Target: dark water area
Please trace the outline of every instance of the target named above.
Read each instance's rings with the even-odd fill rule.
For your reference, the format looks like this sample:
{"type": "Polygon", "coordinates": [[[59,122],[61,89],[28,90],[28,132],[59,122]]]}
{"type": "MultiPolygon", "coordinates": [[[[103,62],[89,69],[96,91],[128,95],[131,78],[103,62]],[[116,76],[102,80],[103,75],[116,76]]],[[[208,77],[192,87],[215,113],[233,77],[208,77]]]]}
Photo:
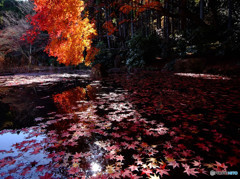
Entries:
{"type": "Polygon", "coordinates": [[[210,171],[238,171],[240,162],[239,157],[240,149],[239,134],[239,107],[238,80],[230,80],[216,79],[212,81],[208,79],[195,79],[183,76],[154,73],[144,73],[137,76],[125,75],[113,75],[104,79],[91,79],[88,72],[80,71],[73,73],[66,73],[26,74],[0,77],[0,178],[148,178],[177,178],[196,177],[203,178],[210,177],[210,171]]]}
{"type": "Polygon", "coordinates": [[[34,122],[34,118],[39,115],[43,116],[52,111],[56,111],[56,107],[52,99],[52,95],[57,94],[69,89],[79,86],[85,87],[89,82],[85,79],[75,75],[66,73],[64,74],[55,73],[57,74],[45,73],[31,73],[29,74],[24,74],[9,76],[4,76],[0,77],[2,84],[1,82],[0,99],[0,103],[1,111],[0,113],[1,119],[6,119],[0,121],[0,129],[10,128],[19,129],[29,126],[33,126],[37,122],[34,122]]]}

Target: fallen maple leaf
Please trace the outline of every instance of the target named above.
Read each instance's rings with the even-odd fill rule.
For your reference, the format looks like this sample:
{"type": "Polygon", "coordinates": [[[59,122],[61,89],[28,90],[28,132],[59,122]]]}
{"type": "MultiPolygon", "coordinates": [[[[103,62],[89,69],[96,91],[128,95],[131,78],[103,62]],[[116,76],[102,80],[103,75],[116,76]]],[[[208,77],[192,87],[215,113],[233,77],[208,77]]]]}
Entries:
{"type": "Polygon", "coordinates": [[[153,173],[152,170],[143,168],[142,171],[141,175],[147,174],[146,175],[148,176],[153,173]]]}
{"type": "Polygon", "coordinates": [[[155,163],[152,162],[148,164],[148,167],[152,169],[153,168],[157,168],[159,166],[155,163]]]}
{"type": "Polygon", "coordinates": [[[169,175],[168,171],[171,171],[168,169],[156,169],[156,173],[158,173],[162,176],[161,177],[165,174],[165,175],[169,175]]]}
{"type": "Polygon", "coordinates": [[[221,165],[221,163],[216,161],[216,164],[213,165],[217,167],[216,169],[215,167],[216,171],[228,171],[225,169],[229,168],[223,163],[221,165]]]}
{"type": "Polygon", "coordinates": [[[115,159],[118,161],[122,161],[121,162],[124,160],[124,156],[120,155],[117,155],[115,159]]]}
{"type": "Polygon", "coordinates": [[[123,178],[127,177],[131,177],[132,173],[130,170],[126,169],[122,172],[122,177],[125,177],[123,178]]]}
{"type": "Polygon", "coordinates": [[[54,174],[47,173],[46,172],[44,176],[40,176],[40,179],[52,179],[52,175],[54,174]]]}
{"type": "Polygon", "coordinates": [[[42,148],[43,147],[38,147],[34,148],[34,151],[30,153],[33,154],[38,154],[42,148]]]}
{"type": "Polygon", "coordinates": [[[160,177],[155,174],[154,175],[150,175],[149,179],[160,179],[160,177]]]}
{"type": "Polygon", "coordinates": [[[37,166],[36,172],[37,171],[38,172],[42,172],[44,169],[45,168],[44,165],[41,165],[37,166]]]}
{"type": "Polygon", "coordinates": [[[190,168],[189,166],[185,168],[184,173],[188,173],[186,174],[190,176],[191,175],[198,176],[196,174],[200,173],[199,172],[194,170],[197,168],[190,168]]]}
{"type": "Polygon", "coordinates": [[[228,163],[232,166],[234,166],[240,163],[240,159],[236,158],[238,157],[232,156],[230,157],[228,157],[228,159],[227,163],[228,163]]]}
{"type": "Polygon", "coordinates": [[[178,163],[175,161],[171,161],[171,163],[170,161],[168,165],[171,166],[173,166],[173,169],[177,167],[179,167],[179,163],[178,163]]]}
{"type": "Polygon", "coordinates": [[[196,167],[199,166],[201,166],[201,162],[199,161],[195,161],[191,163],[196,167]]]}
{"type": "Polygon", "coordinates": [[[12,176],[8,176],[3,179],[14,179],[14,177],[12,176]]]}
{"type": "Polygon", "coordinates": [[[68,171],[69,174],[73,174],[73,175],[81,171],[79,169],[78,167],[71,167],[68,171]]]}
{"type": "Polygon", "coordinates": [[[143,177],[139,176],[136,176],[138,175],[134,174],[130,176],[130,179],[139,179],[143,177]]]}
{"type": "Polygon", "coordinates": [[[28,172],[32,169],[29,167],[25,167],[27,168],[24,168],[22,173],[20,174],[23,176],[24,176],[28,173],[30,173],[28,172]]]}
{"type": "Polygon", "coordinates": [[[138,166],[134,165],[131,165],[127,168],[130,168],[131,171],[138,171],[138,166]]]}

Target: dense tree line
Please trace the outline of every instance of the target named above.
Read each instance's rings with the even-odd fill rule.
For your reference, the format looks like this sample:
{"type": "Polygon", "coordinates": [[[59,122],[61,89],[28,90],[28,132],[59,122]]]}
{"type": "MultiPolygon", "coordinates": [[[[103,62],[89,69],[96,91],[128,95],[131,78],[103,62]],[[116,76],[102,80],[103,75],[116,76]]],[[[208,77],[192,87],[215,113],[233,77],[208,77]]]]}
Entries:
{"type": "Polygon", "coordinates": [[[86,1],[87,7],[91,17],[96,21],[98,34],[98,43],[100,40],[100,45],[104,45],[109,49],[119,48],[122,49],[127,49],[127,64],[139,66],[148,62],[154,54],[155,56],[168,57],[172,56],[174,58],[179,57],[184,57],[189,55],[202,56],[212,55],[213,56],[237,56],[239,47],[239,19],[240,14],[238,9],[240,2],[235,0],[136,0],[108,1],[110,0],[94,1],[86,1]],[[129,47],[131,51],[129,53],[129,47]]]}

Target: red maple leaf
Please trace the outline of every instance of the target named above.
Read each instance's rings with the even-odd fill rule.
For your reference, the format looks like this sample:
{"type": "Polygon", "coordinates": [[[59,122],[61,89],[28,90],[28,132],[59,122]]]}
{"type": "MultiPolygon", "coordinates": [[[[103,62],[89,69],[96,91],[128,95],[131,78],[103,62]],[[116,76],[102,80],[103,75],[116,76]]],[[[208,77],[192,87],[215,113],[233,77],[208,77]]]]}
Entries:
{"type": "Polygon", "coordinates": [[[81,152],[79,153],[76,152],[74,156],[72,157],[77,158],[78,158],[82,157],[82,153],[81,152]]]}
{"type": "Polygon", "coordinates": [[[169,175],[168,171],[170,170],[168,169],[156,169],[156,173],[158,173],[162,176],[161,177],[165,174],[165,175],[169,175]]]}
{"type": "Polygon", "coordinates": [[[10,165],[13,165],[16,161],[17,160],[13,159],[7,162],[6,163],[10,165]]]}
{"type": "Polygon", "coordinates": [[[32,154],[38,154],[42,148],[43,147],[36,147],[33,152],[30,153],[32,154]]]}
{"type": "Polygon", "coordinates": [[[133,156],[132,157],[136,160],[141,160],[142,159],[139,154],[133,154],[133,156]]]}
{"type": "Polygon", "coordinates": [[[186,167],[184,171],[184,173],[187,173],[187,175],[191,175],[198,176],[196,174],[200,172],[194,170],[197,168],[194,168],[186,167]]]}
{"type": "Polygon", "coordinates": [[[228,163],[232,166],[236,165],[240,163],[240,159],[236,158],[238,157],[233,156],[232,157],[228,157],[228,159],[227,163],[228,163]]]}
{"type": "Polygon", "coordinates": [[[198,144],[194,144],[196,145],[203,150],[209,152],[209,149],[205,144],[201,143],[196,143],[198,144]]]}
{"type": "Polygon", "coordinates": [[[124,156],[120,155],[117,155],[116,158],[117,161],[121,161],[121,163],[124,159],[124,156]]]}
{"type": "Polygon", "coordinates": [[[58,151],[58,155],[62,156],[65,155],[65,152],[63,151],[59,152],[58,151]]]}
{"type": "Polygon", "coordinates": [[[62,157],[58,156],[52,160],[56,161],[54,162],[58,162],[62,160],[62,157]]]}
{"type": "Polygon", "coordinates": [[[178,163],[175,161],[171,161],[171,163],[170,161],[168,165],[171,166],[173,166],[173,170],[175,167],[179,167],[179,163],[178,163]]]}
{"type": "Polygon", "coordinates": [[[9,174],[16,173],[18,169],[19,168],[15,168],[8,171],[9,174]]]}
{"type": "Polygon", "coordinates": [[[139,179],[143,177],[139,176],[136,176],[138,175],[134,174],[130,176],[130,179],[139,179]]]}
{"type": "Polygon", "coordinates": [[[130,168],[131,171],[138,171],[138,166],[134,165],[131,165],[127,168],[130,168]]]}
{"type": "Polygon", "coordinates": [[[142,171],[141,175],[147,174],[145,175],[149,176],[151,173],[152,175],[152,170],[148,169],[142,169],[142,171]]]}
{"type": "Polygon", "coordinates": [[[206,172],[204,168],[201,169],[198,169],[199,173],[202,174],[208,175],[207,170],[206,172]]]}
{"type": "Polygon", "coordinates": [[[136,146],[137,145],[132,144],[128,144],[127,147],[127,149],[131,149],[135,150],[136,146]]]}
{"type": "Polygon", "coordinates": [[[166,145],[165,143],[164,148],[171,149],[169,148],[173,148],[173,147],[170,142],[166,142],[166,145]]]}
{"type": "Polygon", "coordinates": [[[79,168],[75,167],[71,167],[68,171],[69,174],[73,174],[73,175],[79,172],[80,172],[79,168]]]}
{"type": "Polygon", "coordinates": [[[196,167],[201,166],[201,162],[199,161],[195,161],[191,163],[196,167]]]}
{"type": "Polygon", "coordinates": [[[40,176],[40,179],[52,179],[52,175],[54,174],[47,173],[46,172],[44,176],[40,176]]]}
{"type": "Polygon", "coordinates": [[[52,158],[56,156],[56,153],[50,153],[52,154],[48,154],[48,158],[52,158]]]}
{"type": "Polygon", "coordinates": [[[216,161],[216,164],[213,165],[217,167],[216,170],[217,171],[226,171],[227,167],[228,168],[223,162],[222,164],[216,161]]]}
{"type": "Polygon", "coordinates": [[[126,169],[122,172],[122,177],[131,177],[132,173],[130,170],[126,169]]]}
{"type": "Polygon", "coordinates": [[[121,178],[121,173],[119,172],[115,172],[110,175],[114,178],[121,178]]]}
{"type": "Polygon", "coordinates": [[[36,172],[37,171],[38,172],[42,172],[44,169],[45,168],[44,165],[41,165],[37,166],[36,172]]]}
{"type": "Polygon", "coordinates": [[[25,167],[27,168],[24,168],[22,173],[20,174],[23,176],[24,176],[32,169],[29,167],[25,167]]]}

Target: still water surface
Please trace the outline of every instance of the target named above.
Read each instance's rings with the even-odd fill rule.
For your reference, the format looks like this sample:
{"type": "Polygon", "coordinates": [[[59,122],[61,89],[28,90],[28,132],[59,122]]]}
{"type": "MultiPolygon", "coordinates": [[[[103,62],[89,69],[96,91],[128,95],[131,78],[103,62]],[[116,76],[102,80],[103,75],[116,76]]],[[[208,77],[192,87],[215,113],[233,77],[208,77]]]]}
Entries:
{"type": "MultiPolygon", "coordinates": [[[[223,142],[231,144],[231,148],[236,154],[239,141],[233,139],[229,136],[225,138],[222,129],[227,126],[221,124],[221,128],[213,129],[209,119],[203,117],[208,109],[199,109],[193,110],[194,113],[188,115],[174,108],[177,103],[171,106],[170,102],[179,98],[172,98],[179,91],[162,86],[163,82],[168,83],[167,75],[164,79],[165,81],[158,82],[159,78],[144,81],[141,89],[133,86],[142,80],[125,78],[130,89],[137,89],[130,91],[124,88],[112,78],[105,79],[105,81],[90,79],[88,72],[35,74],[27,74],[0,77],[0,105],[1,109],[0,116],[0,178],[113,178],[151,178],[179,176],[186,177],[190,175],[199,176],[207,176],[211,170],[225,170],[229,167],[238,165],[238,160],[233,153],[227,151],[229,155],[222,156],[224,148],[218,144],[223,142]],[[208,138],[210,133],[213,139],[208,138]],[[165,104],[163,99],[167,99],[165,104]]],[[[182,89],[181,97],[185,94],[187,100],[191,97],[182,89]]],[[[181,108],[187,105],[179,103],[181,108]]],[[[201,96],[209,94],[205,91],[201,96]]],[[[152,79],[155,75],[149,75],[152,79]]],[[[189,87],[189,91],[194,89],[189,87]]]]}

